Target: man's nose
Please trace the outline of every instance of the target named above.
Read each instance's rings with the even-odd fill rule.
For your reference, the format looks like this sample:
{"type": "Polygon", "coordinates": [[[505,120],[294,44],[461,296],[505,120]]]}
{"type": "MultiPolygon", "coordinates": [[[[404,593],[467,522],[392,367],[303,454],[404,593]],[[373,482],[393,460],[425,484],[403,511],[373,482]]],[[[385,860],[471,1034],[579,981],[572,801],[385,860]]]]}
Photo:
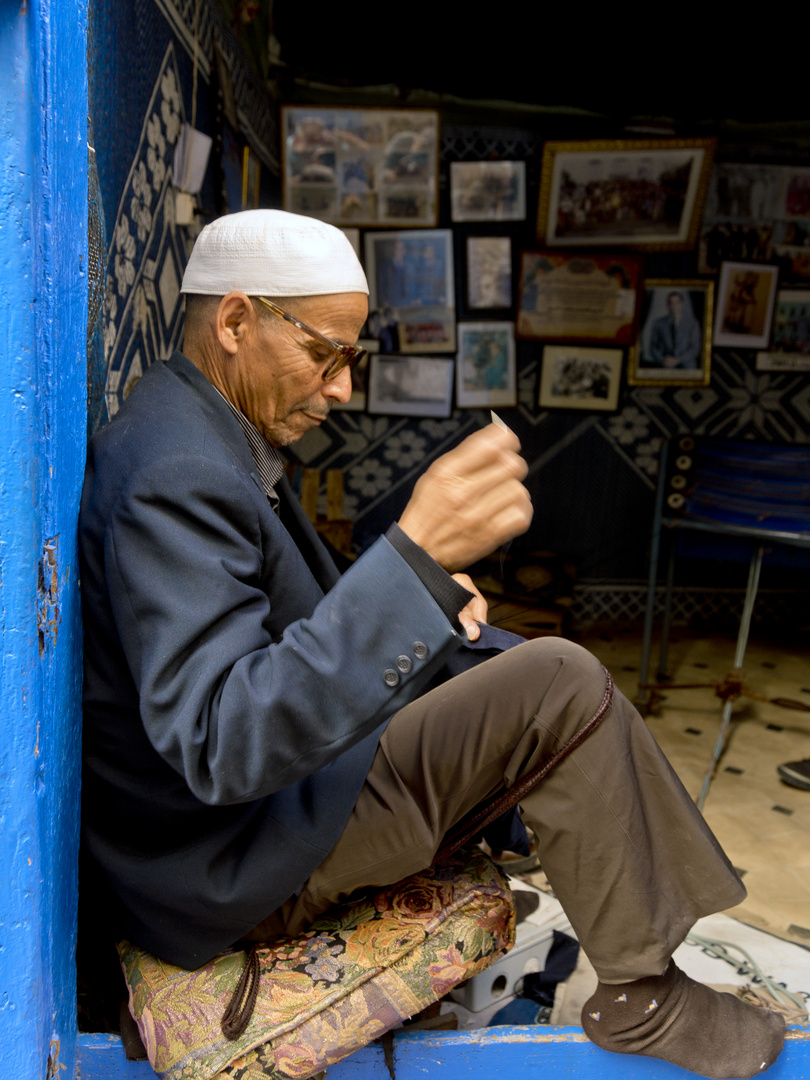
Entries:
{"type": "Polygon", "coordinates": [[[334,379],[327,381],[323,383],[322,394],[331,401],[344,404],[349,401],[352,390],[351,372],[349,367],[345,366],[334,379]]]}

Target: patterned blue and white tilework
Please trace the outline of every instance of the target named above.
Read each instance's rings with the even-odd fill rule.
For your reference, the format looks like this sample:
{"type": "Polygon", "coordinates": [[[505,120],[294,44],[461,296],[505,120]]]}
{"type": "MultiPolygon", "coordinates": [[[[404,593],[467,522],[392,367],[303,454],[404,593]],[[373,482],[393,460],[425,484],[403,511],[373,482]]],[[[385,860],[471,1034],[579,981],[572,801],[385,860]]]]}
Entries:
{"type": "Polygon", "coordinates": [[[95,116],[94,142],[104,207],[117,207],[114,219],[107,219],[108,246],[104,272],[103,344],[106,373],[104,394],[107,416],[113,416],[139,375],[156,359],[168,356],[183,337],[179,289],[185,265],[198,228],[176,226],[172,183],[174,151],[183,122],[190,121],[194,61],[198,61],[197,125],[205,130],[209,122],[207,85],[213,64],[214,33],[232,71],[234,95],[241,131],[270,172],[278,172],[278,141],[275,111],[257,77],[243,59],[240,46],[213,0],[137,0],[121,7],[96,6],[91,19],[91,103],[95,116]],[[128,142],[133,152],[124,172],[121,155],[128,142]]]}
{"type": "Polygon", "coordinates": [[[103,337],[107,372],[105,398],[109,416],[113,416],[131,388],[149,364],[170,354],[181,337],[180,281],[193,242],[188,229],[176,227],[172,174],[174,147],[185,118],[174,48],[169,44],[147,109],[137,153],[120,200],[106,263],[103,337]]]}

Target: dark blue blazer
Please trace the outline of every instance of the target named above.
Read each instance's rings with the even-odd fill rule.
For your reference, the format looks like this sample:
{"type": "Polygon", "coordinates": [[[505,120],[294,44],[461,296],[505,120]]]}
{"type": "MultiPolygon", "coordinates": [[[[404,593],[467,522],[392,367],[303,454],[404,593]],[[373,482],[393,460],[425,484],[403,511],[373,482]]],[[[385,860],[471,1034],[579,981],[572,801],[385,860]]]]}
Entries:
{"type": "Polygon", "coordinates": [[[170,962],[192,969],[235,941],[297,890],[335,844],[350,813],[388,718],[418,694],[459,645],[459,637],[419,578],[383,537],[341,577],[283,481],[280,517],[269,506],[243,432],[224,400],[188,359],[178,353],[147,371],[111,423],[97,435],[90,446],[80,523],[85,644],[83,819],[83,849],[114,898],[118,932],[170,962]],[[404,654],[413,666],[392,686],[384,676],[404,654]]]}

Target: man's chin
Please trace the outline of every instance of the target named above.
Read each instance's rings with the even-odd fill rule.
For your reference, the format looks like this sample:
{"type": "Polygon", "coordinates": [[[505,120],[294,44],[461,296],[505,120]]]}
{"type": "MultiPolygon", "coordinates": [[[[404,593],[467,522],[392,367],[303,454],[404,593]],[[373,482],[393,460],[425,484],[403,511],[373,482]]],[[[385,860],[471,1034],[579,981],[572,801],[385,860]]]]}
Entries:
{"type": "Polygon", "coordinates": [[[281,428],[270,433],[267,437],[269,442],[276,447],[288,446],[300,440],[307,432],[320,425],[327,418],[328,414],[320,414],[304,412],[302,410],[292,415],[304,420],[303,424],[297,423],[293,426],[286,424],[281,428]]]}

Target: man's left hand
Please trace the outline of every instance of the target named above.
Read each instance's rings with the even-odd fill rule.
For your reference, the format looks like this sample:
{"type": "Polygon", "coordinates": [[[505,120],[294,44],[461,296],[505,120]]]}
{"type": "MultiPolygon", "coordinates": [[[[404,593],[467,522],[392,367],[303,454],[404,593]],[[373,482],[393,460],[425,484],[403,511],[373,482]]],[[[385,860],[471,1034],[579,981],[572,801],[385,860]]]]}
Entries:
{"type": "Polygon", "coordinates": [[[474,595],[472,600],[459,612],[458,618],[470,641],[478,640],[481,631],[478,623],[487,623],[488,603],[468,575],[461,573],[452,574],[452,578],[474,595]]]}

